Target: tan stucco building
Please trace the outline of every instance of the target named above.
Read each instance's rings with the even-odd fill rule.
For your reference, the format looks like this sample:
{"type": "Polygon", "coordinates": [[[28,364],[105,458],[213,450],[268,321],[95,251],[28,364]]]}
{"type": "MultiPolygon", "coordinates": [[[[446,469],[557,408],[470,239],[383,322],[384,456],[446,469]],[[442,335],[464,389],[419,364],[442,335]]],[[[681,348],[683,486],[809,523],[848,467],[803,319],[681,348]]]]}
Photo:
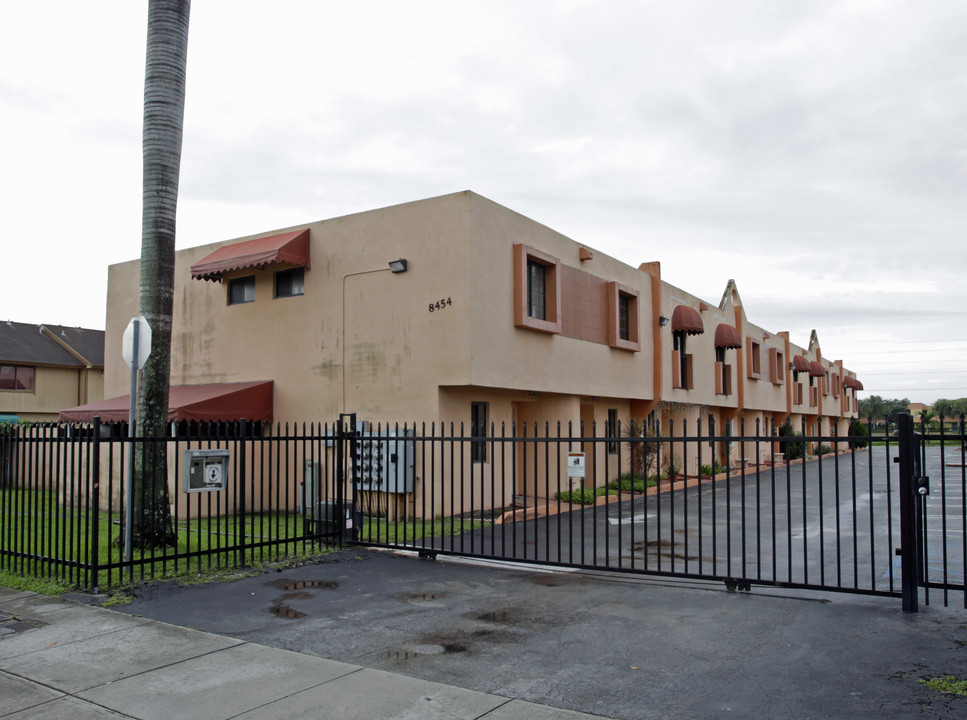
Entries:
{"type": "Polygon", "coordinates": [[[61,410],[81,404],[97,401],[103,399],[104,345],[104,331],[75,327],[0,321],[0,420],[13,421],[57,421],[61,410]]]}
{"type": "MultiPolygon", "coordinates": [[[[283,422],[330,422],[347,411],[370,422],[426,422],[511,429],[549,422],[552,429],[596,425],[600,436],[609,422],[658,417],[664,422],[714,420],[718,428],[744,420],[747,434],[787,419],[820,432],[845,431],[856,411],[855,378],[841,363],[823,358],[815,332],[805,347],[794,344],[786,333],[760,328],[749,319],[733,281],[716,306],[663,281],[657,261],[632,267],[469,191],[183,250],[176,254],[171,374],[172,386],[271,382],[270,417],[239,416],[283,422]]],[[[110,266],[106,347],[118,348],[128,320],[137,313],[139,261],[110,266]]],[[[104,392],[109,398],[127,393],[129,378],[119,352],[108,352],[104,392]]]]}

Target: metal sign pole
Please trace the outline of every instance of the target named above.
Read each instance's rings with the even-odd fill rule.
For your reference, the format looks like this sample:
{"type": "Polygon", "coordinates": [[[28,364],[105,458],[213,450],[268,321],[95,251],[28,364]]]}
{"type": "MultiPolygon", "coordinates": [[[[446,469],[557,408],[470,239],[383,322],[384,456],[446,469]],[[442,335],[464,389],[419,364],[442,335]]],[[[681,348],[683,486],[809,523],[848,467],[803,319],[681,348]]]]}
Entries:
{"type": "Polygon", "coordinates": [[[140,323],[136,317],[133,321],[133,341],[130,384],[129,421],[128,427],[129,449],[127,468],[126,499],[125,506],[125,531],[124,540],[125,562],[132,562],[132,530],[134,490],[133,485],[134,480],[135,450],[134,442],[137,401],[137,378],[139,367],[139,333],[140,323]]]}

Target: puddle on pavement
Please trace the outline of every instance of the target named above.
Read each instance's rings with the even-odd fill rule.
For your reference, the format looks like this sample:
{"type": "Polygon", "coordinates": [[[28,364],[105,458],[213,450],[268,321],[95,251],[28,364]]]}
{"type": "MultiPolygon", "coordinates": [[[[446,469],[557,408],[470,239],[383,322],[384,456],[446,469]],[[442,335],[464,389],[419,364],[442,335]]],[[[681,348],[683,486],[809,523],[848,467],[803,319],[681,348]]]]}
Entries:
{"type": "Polygon", "coordinates": [[[296,591],[306,589],[337,589],[340,583],[336,581],[314,580],[301,580],[279,579],[265,583],[266,585],[280,590],[289,591],[296,591]]]}
{"type": "Polygon", "coordinates": [[[306,613],[294,609],[287,605],[281,604],[270,606],[269,611],[270,613],[284,619],[298,619],[306,616],[306,613]]]}
{"type": "Polygon", "coordinates": [[[507,610],[498,610],[481,613],[473,616],[477,620],[486,622],[501,623],[511,623],[515,621],[515,613],[507,610]]]}
{"type": "Polygon", "coordinates": [[[430,602],[441,600],[447,597],[447,594],[442,592],[419,592],[415,593],[404,594],[398,597],[404,601],[413,603],[430,602]]]}
{"type": "Polygon", "coordinates": [[[382,654],[383,658],[399,664],[404,664],[412,660],[423,657],[461,653],[467,651],[467,646],[460,643],[447,642],[442,644],[434,643],[430,643],[414,645],[406,648],[389,650],[382,654]]]}
{"type": "Polygon", "coordinates": [[[713,559],[709,557],[687,554],[683,551],[686,547],[686,543],[663,538],[655,540],[637,542],[632,545],[632,555],[623,555],[621,559],[634,560],[641,557],[646,550],[649,554],[671,559],[689,562],[699,562],[712,563],[713,559]]]}
{"type": "Polygon", "coordinates": [[[556,587],[561,586],[568,582],[570,579],[557,574],[540,574],[533,577],[533,582],[536,584],[547,587],[556,587]]]}

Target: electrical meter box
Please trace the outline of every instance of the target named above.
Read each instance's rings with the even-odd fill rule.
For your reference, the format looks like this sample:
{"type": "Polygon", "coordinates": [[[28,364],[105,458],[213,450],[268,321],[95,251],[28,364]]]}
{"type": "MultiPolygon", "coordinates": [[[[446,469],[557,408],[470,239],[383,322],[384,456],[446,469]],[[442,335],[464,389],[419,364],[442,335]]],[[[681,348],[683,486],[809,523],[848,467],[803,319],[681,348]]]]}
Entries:
{"type": "Polygon", "coordinates": [[[353,474],[354,485],[358,490],[386,492],[396,494],[413,492],[414,481],[415,447],[411,430],[384,429],[380,431],[373,431],[368,423],[360,422],[357,426],[357,435],[354,441],[353,474]]]}
{"type": "Polygon", "coordinates": [[[227,450],[185,450],[184,459],[183,490],[188,493],[199,492],[223,491],[227,488],[228,474],[228,462],[231,452],[227,450]]]}
{"type": "Polygon", "coordinates": [[[301,486],[300,510],[305,519],[305,531],[307,535],[338,536],[345,538],[358,539],[363,522],[362,512],[351,501],[339,501],[329,496],[321,478],[319,461],[307,460],[305,464],[305,478],[301,486]]]}

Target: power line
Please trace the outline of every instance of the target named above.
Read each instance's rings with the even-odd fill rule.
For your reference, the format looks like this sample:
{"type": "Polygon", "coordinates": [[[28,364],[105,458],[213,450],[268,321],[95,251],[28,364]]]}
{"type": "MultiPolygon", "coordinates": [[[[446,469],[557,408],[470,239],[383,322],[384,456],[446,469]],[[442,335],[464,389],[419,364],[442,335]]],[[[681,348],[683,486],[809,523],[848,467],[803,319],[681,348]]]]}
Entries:
{"type": "MultiPolygon", "coordinates": [[[[921,350],[917,349],[905,350],[893,350],[871,351],[866,352],[862,351],[848,354],[852,357],[856,355],[884,355],[903,354],[924,353],[931,352],[932,348],[927,348],[921,350]]],[[[948,348],[943,348],[943,352],[963,351],[967,350],[967,346],[962,347],[948,348]]]]}
{"type": "MultiPolygon", "coordinates": [[[[953,371],[916,371],[915,375],[948,375],[967,374],[967,371],[963,370],[955,370],[953,371]]],[[[894,375],[911,375],[909,371],[904,372],[871,372],[863,373],[864,377],[871,376],[894,375]]]]}

